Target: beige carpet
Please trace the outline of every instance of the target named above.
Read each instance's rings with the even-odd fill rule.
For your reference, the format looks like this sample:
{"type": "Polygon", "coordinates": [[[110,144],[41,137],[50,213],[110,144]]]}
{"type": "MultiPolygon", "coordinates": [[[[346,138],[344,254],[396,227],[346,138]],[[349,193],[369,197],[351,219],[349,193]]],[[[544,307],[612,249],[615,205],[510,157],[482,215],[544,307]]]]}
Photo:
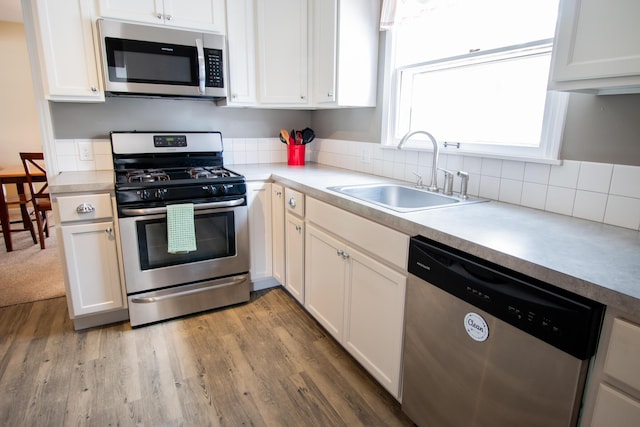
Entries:
{"type": "Polygon", "coordinates": [[[55,226],[50,229],[50,235],[45,241],[46,249],[41,250],[39,243],[34,245],[29,232],[12,232],[13,252],[6,252],[3,240],[0,240],[0,307],[64,296],[65,292],[61,261],[58,251],[55,226]]]}

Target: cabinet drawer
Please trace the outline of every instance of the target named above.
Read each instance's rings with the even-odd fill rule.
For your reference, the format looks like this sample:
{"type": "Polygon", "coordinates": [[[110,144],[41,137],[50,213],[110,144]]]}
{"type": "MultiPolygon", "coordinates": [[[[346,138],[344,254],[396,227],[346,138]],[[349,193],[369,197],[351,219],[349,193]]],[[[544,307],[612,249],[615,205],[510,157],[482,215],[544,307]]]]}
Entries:
{"type": "Polygon", "coordinates": [[[640,392],[640,366],[637,364],[640,359],[640,326],[631,323],[617,317],[614,321],[610,340],[604,367],[604,373],[629,386],[640,392]]]}
{"type": "Polygon", "coordinates": [[[67,196],[57,197],[57,204],[61,222],[79,221],[112,218],[113,216],[111,196],[107,193],[101,194],[94,194],[71,196],[67,196]],[[83,209],[81,207],[85,208],[86,212],[78,212],[83,209]]]}
{"type": "Polygon", "coordinates": [[[307,200],[307,220],[314,222],[337,236],[366,250],[383,260],[401,269],[406,271],[408,260],[409,236],[380,224],[361,217],[310,197],[307,200]]]}
{"type": "Polygon", "coordinates": [[[285,192],[285,200],[287,211],[296,215],[300,217],[304,217],[305,213],[305,201],[304,194],[295,190],[286,187],[285,192]]]}

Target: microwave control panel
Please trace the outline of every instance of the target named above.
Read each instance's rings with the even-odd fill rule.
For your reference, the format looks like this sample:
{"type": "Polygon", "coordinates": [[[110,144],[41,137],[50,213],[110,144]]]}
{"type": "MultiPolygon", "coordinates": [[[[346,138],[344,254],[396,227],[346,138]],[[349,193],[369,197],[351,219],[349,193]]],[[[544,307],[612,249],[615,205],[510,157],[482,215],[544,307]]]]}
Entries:
{"type": "Polygon", "coordinates": [[[216,49],[205,49],[206,65],[206,86],[209,87],[224,88],[223,69],[223,54],[222,50],[216,49]]]}

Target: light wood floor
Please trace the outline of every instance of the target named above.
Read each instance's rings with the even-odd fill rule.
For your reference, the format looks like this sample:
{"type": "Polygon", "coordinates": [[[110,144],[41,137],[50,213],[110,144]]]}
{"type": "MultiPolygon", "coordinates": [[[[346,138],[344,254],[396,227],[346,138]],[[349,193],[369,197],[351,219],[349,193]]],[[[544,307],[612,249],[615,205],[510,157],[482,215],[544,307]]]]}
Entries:
{"type": "Polygon", "coordinates": [[[134,329],[125,323],[75,332],[68,317],[65,298],[60,298],[0,308],[0,425],[5,426],[242,426],[394,426],[413,425],[400,410],[400,405],[383,389],[282,289],[274,288],[252,294],[252,300],[246,304],[134,329]]]}

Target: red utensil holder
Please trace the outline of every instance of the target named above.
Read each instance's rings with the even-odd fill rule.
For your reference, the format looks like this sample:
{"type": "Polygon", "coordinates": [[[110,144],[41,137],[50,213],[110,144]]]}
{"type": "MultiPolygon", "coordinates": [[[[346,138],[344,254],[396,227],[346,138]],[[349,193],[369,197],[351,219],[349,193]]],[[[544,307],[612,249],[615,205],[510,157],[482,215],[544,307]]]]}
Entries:
{"type": "Polygon", "coordinates": [[[294,144],[290,144],[287,146],[288,156],[288,165],[297,166],[305,165],[305,145],[294,144]]]}

